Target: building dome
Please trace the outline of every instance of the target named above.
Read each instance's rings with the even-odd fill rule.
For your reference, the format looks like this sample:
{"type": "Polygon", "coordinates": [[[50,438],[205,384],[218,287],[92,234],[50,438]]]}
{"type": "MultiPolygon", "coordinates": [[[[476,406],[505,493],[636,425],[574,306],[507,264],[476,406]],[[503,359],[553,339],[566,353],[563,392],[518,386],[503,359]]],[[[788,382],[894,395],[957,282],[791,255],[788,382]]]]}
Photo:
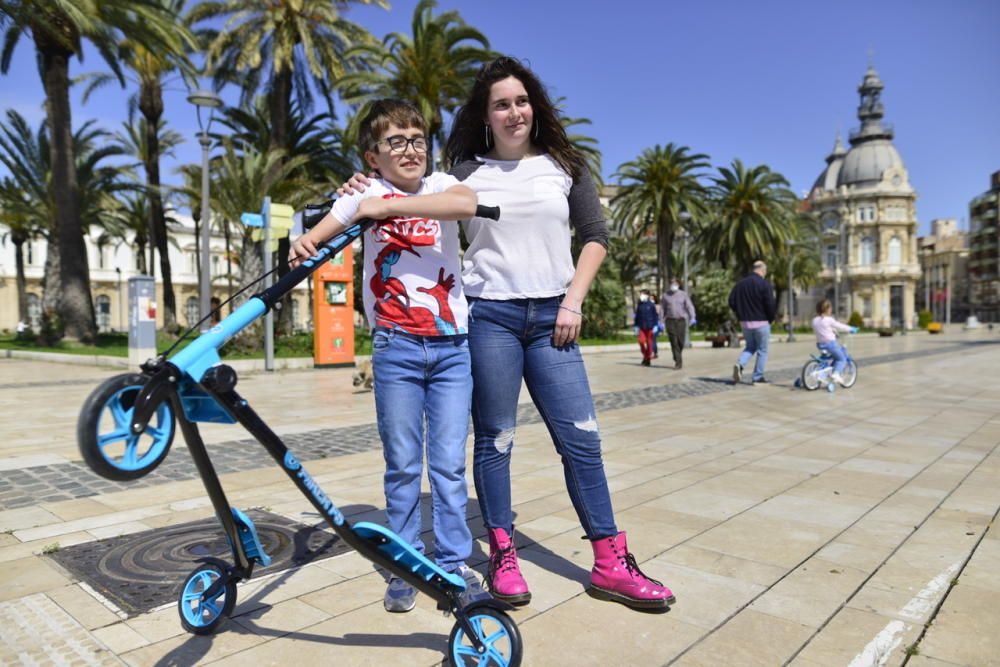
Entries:
{"type": "Polygon", "coordinates": [[[850,133],[849,140],[852,147],[844,157],[837,178],[837,186],[871,186],[880,183],[886,170],[892,168],[905,172],[905,167],[899,154],[892,142],[893,128],[882,123],[884,108],[880,98],[884,85],[873,67],[869,65],[859,89],[860,101],[857,114],[861,123],[860,127],[850,133]]]}
{"type": "Polygon", "coordinates": [[[884,172],[891,167],[904,168],[902,160],[894,145],[887,139],[879,139],[861,143],[851,148],[843,159],[836,181],[837,185],[855,186],[860,185],[873,185],[881,182],[884,172]]]}
{"type": "Polygon", "coordinates": [[[827,166],[814,183],[812,190],[829,191],[835,190],[838,182],[839,174],[842,168],[844,156],[846,155],[846,151],[842,143],[839,132],[834,147],[830,155],[826,157],[827,166]]]}

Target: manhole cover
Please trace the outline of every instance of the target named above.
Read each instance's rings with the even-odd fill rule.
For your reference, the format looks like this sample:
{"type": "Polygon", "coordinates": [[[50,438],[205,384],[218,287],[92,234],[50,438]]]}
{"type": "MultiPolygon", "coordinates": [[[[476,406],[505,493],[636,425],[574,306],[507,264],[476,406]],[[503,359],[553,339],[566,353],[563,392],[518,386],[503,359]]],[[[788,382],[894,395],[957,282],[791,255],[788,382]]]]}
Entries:
{"type": "MultiPolygon", "coordinates": [[[[62,566],[87,583],[130,615],[145,612],[176,599],[183,580],[198,565],[197,560],[206,557],[216,557],[231,563],[232,556],[228,542],[217,519],[213,518],[136,533],[63,548],[50,555],[62,566]]],[[[351,549],[341,539],[332,533],[298,523],[269,512],[251,510],[246,513],[253,521],[265,552],[273,558],[268,568],[256,568],[255,573],[271,573],[343,553],[351,549]]]]}

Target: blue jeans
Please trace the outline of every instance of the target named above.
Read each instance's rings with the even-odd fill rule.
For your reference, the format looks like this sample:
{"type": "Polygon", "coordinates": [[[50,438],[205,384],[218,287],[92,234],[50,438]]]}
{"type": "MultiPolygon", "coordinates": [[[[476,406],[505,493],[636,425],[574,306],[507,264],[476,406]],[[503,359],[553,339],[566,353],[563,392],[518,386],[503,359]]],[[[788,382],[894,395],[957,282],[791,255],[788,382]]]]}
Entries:
{"type": "Polygon", "coordinates": [[[603,465],[600,439],[591,392],[579,347],[575,343],[559,348],[554,346],[552,337],[561,297],[542,299],[515,299],[506,301],[470,299],[469,318],[469,339],[472,358],[474,384],[472,413],[475,433],[474,479],[485,526],[512,531],[510,465],[515,433],[519,392],[523,378],[531,396],[548,429],[563,465],[567,490],[585,533],[592,540],[617,534],[607,481],[603,465]]]}
{"type": "Polygon", "coordinates": [[[752,377],[754,381],[760,380],[764,375],[768,353],[768,346],[771,329],[770,324],[754,329],[743,328],[742,332],[745,340],[745,347],[739,357],[738,363],[740,367],[745,367],[755,352],[757,356],[752,377]]]}
{"type": "Polygon", "coordinates": [[[376,329],[373,338],[373,356],[374,390],[378,425],[386,466],[384,481],[387,520],[390,528],[422,554],[420,499],[426,424],[426,448],[432,503],[435,560],[445,571],[453,571],[471,555],[472,539],[466,520],[467,494],[465,455],[472,394],[472,377],[468,342],[465,336],[417,336],[394,330],[376,329]]]}
{"type": "Polygon", "coordinates": [[[817,343],[817,348],[828,353],[833,357],[835,362],[833,372],[840,375],[846,367],[847,361],[846,349],[836,341],[828,341],[817,343]]]}

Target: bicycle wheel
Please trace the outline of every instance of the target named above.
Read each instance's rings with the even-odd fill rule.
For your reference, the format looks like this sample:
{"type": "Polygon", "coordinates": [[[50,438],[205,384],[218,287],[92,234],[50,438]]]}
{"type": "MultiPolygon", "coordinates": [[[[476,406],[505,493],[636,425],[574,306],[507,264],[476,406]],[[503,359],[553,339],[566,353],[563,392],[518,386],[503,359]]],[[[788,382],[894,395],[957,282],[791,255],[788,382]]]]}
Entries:
{"type": "Polygon", "coordinates": [[[204,595],[218,579],[228,576],[218,566],[209,564],[197,568],[189,575],[181,589],[178,604],[178,609],[182,625],[186,631],[200,635],[212,634],[226,621],[235,606],[237,594],[235,580],[228,578],[218,591],[209,597],[204,595]]]}
{"type": "Polygon", "coordinates": [[[454,667],[464,667],[474,665],[488,665],[492,667],[519,667],[522,658],[523,646],[519,631],[513,620],[502,611],[488,607],[481,607],[470,611],[469,620],[478,638],[485,646],[485,653],[479,653],[463,629],[461,623],[456,623],[449,637],[448,650],[449,663],[454,667]]]}
{"type": "Polygon", "coordinates": [[[822,368],[821,364],[814,359],[812,359],[803,366],[801,374],[801,385],[810,391],[814,391],[820,387],[821,383],[818,376],[822,368]]]}
{"type": "Polygon", "coordinates": [[[169,401],[159,405],[153,419],[141,434],[133,434],[130,429],[134,401],[148,378],[140,374],[124,374],[110,378],[97,387],[86,400],[78,418],[77,437],[79,449],[84,460],[93,471],[105,478],[118,481],[132,480],[146,475],[158,466],[166,456],[171,445],[175,429],[174,415],[169,401]]]}
{"type": "Polygon", "coordinates": [[[853,359],[849,359],[842,374],[841,386],[845,388],[850,388],[857,382],[858,370],[856,364],[853,359]]]}

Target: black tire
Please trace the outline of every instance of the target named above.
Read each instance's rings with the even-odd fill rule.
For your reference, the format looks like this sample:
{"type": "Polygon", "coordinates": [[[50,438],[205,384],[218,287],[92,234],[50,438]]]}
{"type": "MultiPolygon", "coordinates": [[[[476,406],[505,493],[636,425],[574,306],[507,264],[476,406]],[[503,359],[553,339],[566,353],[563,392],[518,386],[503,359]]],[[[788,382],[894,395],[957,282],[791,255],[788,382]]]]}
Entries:
{"type": "Polygon", "coordinates": [[[814,391],[822,385],[816,376],[816,372],[821,368],[820,364],[816,360],[812,359],[803,366],[801,373],[801,385],[809,391],[814,391]]]}
{"type": "MultiPolygon", "coordinates": [[[[516,623],[503,611],[489,607],[477,607],[468,612],[470,622],[476,630],[481,641],[492,637],[492,641],[486,646],[493,658],[489,663],[491,667],[496,663],[497,667],[519,667],[523,653],[523,643],[516,623]]],[[[454,667],[466,667],[470,665],[477,665],[483,656],[477,652],[460,625],[457,621],[450,634],[448,644],[448,664],[454,667]]]]}
{"type": "Polygon", "coordinates": [[[141,435],[134,436],[130,433],[128,421],[135,398],[147,380],[146,376],[139,374],[124,374],[110,378],[101,384],[89,395],[82,408],[78,419],[77,434],[78,447],[84,460],[93,471],[105,478],[117,481],[127,481],[142,477],[154,470],[168,454],[175,432],[175,422],[172,405],[168,402],[161,404],[147,428],[141,435]]]}
{"type": "Polygon", "coordinates": [[[858,371],[857,366],[853,359],[848,361],[842,374],[842,379],[841,386],[845,388],[852,388],[856,383],[858,375],[858,371]]]}
{"type": "Polygon", "coordinates": [[[235,606],[237,596],[236,581],[228,576],[221,567],[209,564],[195,569],[185,580],[178,597],[178,611],[182,625],[187,632],[199,635],[213,634],[226,622],[235,606]],[[217,596],[210,600],[203,600],[202,595],[218,578],[225,578],[226,582],[217,596]]]}

